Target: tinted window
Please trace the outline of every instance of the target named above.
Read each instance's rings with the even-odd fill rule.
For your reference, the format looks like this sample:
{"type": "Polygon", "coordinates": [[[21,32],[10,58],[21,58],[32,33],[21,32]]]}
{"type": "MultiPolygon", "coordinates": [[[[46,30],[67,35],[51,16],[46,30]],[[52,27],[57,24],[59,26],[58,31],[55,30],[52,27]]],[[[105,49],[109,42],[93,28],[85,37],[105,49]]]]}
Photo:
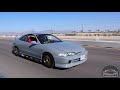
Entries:
{"type": "Polygon", "coordinates": [[[52,35],[48,34],[41,34],[43,35],[38,35],[37,37],[41,44],[53,43],[62,42],[60,39],[52,35]]]}

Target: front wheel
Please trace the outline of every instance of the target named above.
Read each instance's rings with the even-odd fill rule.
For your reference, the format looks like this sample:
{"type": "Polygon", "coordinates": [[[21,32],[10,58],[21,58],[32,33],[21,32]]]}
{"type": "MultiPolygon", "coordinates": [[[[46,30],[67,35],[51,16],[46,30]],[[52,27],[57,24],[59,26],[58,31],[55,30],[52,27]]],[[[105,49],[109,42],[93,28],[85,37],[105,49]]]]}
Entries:
{"type": "Polygon", "coordinates": [[[44,54],[42,60],[43,65],[44,65],[49,68],[53,68],[54,66],[54,61],[53,57],[49,54],[44,54]]]}
{"type": "Polygon", "coordinates": [[[13,48],[13,52],[16,56],[20,56],[19,49],[16,47],[13,48]]]}

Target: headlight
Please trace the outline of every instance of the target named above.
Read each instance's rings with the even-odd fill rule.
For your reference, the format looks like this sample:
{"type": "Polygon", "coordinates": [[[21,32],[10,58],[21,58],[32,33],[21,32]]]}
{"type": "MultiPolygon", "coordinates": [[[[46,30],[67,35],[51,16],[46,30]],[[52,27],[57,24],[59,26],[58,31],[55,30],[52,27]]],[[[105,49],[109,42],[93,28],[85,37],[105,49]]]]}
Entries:
{"type": "Polygon", "coordinates": [[[63,56],[64,57],[68,56],[72,56],[76,54],[74,52],[70,52],[68,53],[59,53],[58,56],[63,56]]]}
{"type": "Polygon", "coordinates": [[[67,53],[69,55],[67,56],[72,56],[76,54],[73,52],[67,53]]]}
{"type": "Polygon", "coordinates": [[[61,56],[66,57],[67,55],[67,53],[59,53],[58,56],[61,56]]]}

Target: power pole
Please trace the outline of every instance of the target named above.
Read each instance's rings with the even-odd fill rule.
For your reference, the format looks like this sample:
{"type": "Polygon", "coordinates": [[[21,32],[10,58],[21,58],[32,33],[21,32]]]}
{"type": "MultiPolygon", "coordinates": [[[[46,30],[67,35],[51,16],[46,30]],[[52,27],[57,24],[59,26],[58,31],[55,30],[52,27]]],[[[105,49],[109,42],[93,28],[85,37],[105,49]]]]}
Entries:
{"type": "Polygon", "coordinates": [[[82,25],[82,32],[83,30],[83,23],[82,25]]]}
{"type": "Polygon", "coordinates": [[[51,34],[53,34],[52,27],[51,25],[51,34]]]}

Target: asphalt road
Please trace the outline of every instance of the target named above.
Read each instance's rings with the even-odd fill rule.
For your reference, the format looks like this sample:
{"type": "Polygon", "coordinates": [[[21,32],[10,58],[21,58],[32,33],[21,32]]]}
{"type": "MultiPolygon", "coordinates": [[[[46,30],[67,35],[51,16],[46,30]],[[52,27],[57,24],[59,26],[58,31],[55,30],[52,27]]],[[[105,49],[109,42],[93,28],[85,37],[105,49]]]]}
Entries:
{"type": "Polygon", "coordinates": [[[53,69],[48,68],[39,63],[32,61],[19,57],[17,57],[11,53],[12,47],[11,49],[12,43],[12,41],[4,40],[0,40],[0,75],[2,75],[7,78],[102,78],[101,74],[104,67],[109,66],[107,65],[112,65],[116,67],[119,71],[120,73],[120,50],[111,49],[96,47],[85,47],[88,51],[89,52],[88,57],[88,61],[80,65],[67,69],[61,69],[57,68],[53,69]]]}
{"type": "MultiPolygon", "coordinates": [[[[101,47],[105,48],[106,47],[111,48],[120,49],[120,42],[116,41],[107,41],[97,40],[99,41],[92,40],[94,41],[90,40],[77,40],[73,39],[72,41],[71,39],[71,42],[76,43],[82,45],[94,46],[94,47],[98,46],[96,47],[101,47]]],[[[68,41],[70,40],[65,40],[68,41]]]]}

